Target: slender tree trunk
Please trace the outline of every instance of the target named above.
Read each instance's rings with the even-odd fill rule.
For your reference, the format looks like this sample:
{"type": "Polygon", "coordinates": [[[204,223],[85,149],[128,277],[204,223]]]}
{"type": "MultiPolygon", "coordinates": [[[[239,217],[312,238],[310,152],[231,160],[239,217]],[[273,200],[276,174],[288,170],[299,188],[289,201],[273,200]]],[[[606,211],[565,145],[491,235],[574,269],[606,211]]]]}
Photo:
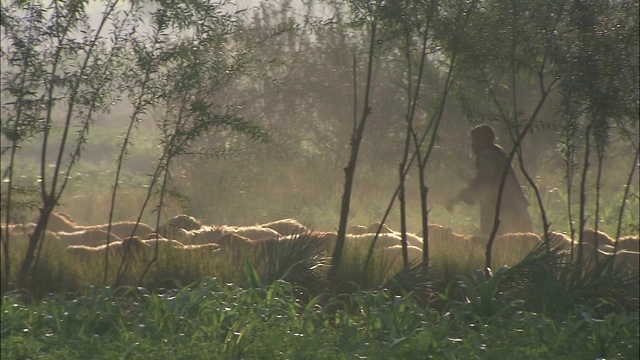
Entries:
{"type": "Polygon", "coordinates": [[[371,81],[374,58],[374,54],[377,40],[376,35],[377,25],[374,20],[371,25],[371,35],[369,47],[367,75],[364,98],[364,103],[363,112],[360,121],[351,138],[351,152],[349,161],[347,166],[344,170],[345,174],[345,186],[342,198],[340,218],[337,236],[337,241],[332,256],[332,263],[329,271],[328,278],[332,281],[336,280],[343,253],[347,225],[350,207],[350,203],[359,149],[368,117],[371,112],[370,104],[371,81]]]}
{"type": "Polygon", "coordinates": [[[404,170],[405,164],[400,164],[399,169],[399,185],[400,189],[398,195],[400,210],[400,222],[401,240],[402,250],[403,266],[408,269],[409,263],[407,247],[407,236],[406,213],[405,188],[405,181],[404,170]]]}
{"type": "MultiPolygon", "coordinates": [[[[598,160],[596,180],[595,203],[595,209],[594,230],[597,234],[599,230],[600,214],[600,197],[602,170],[604,155],[604,149],[597,145],[596,149],[598,160]]],[[[595,246],[593,250],[593,254],[591,254],[595,260],[596,264],[599,262],[598,249],[599,246],[598,241],[598,236],[595,236],[594,241],[595,246]]]]}
{"type": "MultiPolygon", "coordinates": [[[[111,241],[111,231],[115,209],[115,204],[119,186],[121,173],[127,151],[134,127],[139,122],[139,115],[145,112],[149,104],[145,97],[148,96],[148,87],[151,80],[151,74],[156,68],[150,64],[145,64],[145,70],[142,81],[140,92],[135,101],[133,112],[129,118],[129,123],[122,142],[116,163],[116,171],[112,188],[108,218],[107,237],[107,251],[105,251],[105,259],[103,275],[103,284],[106,285],[108,280],[109,256],[109,248],[111,241]]],[[[156,29],[153,39],[153,43],[150,52],[153,53],[161,39],[160,31],[156,29]]],[[[116,285],[121,277],[119,269],[116,278],[116,285]]],[[[149,59],[150,63],[155,59],[149,59]]],[[[134,228],[133,233],[137,230],[134,228]]]]}
{"type": "Polygon", "coordinates": [[[635,152],[635,156],[631,168],[627,182],[625,186],[625,190],[623,196],[622,202],[620,208],[617,225],[616,232],[614,248],[614,253],[616,253],[618,248],[618,243],[621,235],[621,231],[624,211],[629,192],[636,168],[638,167],[638,163],[640,156],[640,151],[636,149],[635,152]]]}
{"type": "MultiPolygon", "coordinates": [[[[586,210],[586,183],[589,165],[590,149],[591,123],[586,127],[585,138],[585,148],[583,168],[581,177],[580,194],[580,213],[578,233],[577,269],[577,271],[582,271],[583,250],[584,236],[584,231],[586,220],[585,214],[586,210]]],[[[572,249],[574,244],[572,240],[572,249]]]]}
{"type": "Polygon", "coordinates": [[[512,150],[510,152],[502,174],[497,199],[495,211],[494,224],[487,243],[485,253],[485,274],[487,277],[491,276],[492,248],[500,222],[499,218],[500,214],[503,192],[509,170],[515,154],[527,134],[531,128],[540,111],[557,79],[554,79],[550,85],[546,88],[542,87],[542,96],[531,116],[525,125],[522,131],[517,137],[512,150]]]}

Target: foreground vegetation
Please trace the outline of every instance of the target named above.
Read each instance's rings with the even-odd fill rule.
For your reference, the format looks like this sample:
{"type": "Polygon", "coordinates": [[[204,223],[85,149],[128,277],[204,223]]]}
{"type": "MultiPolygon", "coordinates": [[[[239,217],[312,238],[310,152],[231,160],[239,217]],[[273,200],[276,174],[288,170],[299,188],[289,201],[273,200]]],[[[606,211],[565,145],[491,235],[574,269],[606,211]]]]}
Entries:
{"type": "Polygon", "coordinates": [[[263,359],[267,358],[310,359],[421,359],[428,358],[451,359],[537,359],[544,358],[567,359],[608,358],[638,359],[638,314],[624,312],[601,315],[597,304],[577,306],[562,316],[551,317],[543,313],[523,311],[523,302],[514,300],[504,293],[493,293],[490,298],[474,297],[487,289],[487,284],[475,284],[467,290],[468,301],[447,301],[442,311],[420,304],[409,295],[399,296],[386,290],[360,291],[342,297],[299,299],[297,288],[283,281],[256,288],[243,288],[214,279],[208,279],[188,287],[151,292],[143,288],[127,287],[115,288],[88,286],[81,295],[68,299],[61,295],[50,295],[37,304],[26,303],[19,293],[5,294],[2,303],[2,358],[15,359],[153,358],[158,359],[186,358],[197,359],[263,359]]]}
{"type": "MultiPolygon", "coordinates": [[[[218,254],[196,257],[169,251],[162,252],[142,284],[113,287],[82,284],[98,283],[102,272],[101,262],[80,262],[49,242],[38,265],[33,287],[43,292],[36,294],[18,290],[4,292],[2,299],[2,357],[14,359],[154,358],[241,359],[287,358],[292,359],[352,359],[356,357],[375,359],[513,359],[570,359],[603,358],[636,359],[639,354],[638,282],[637,269],[615,269],[606,261],[579,271],[568,256],[539,247],[529,253],[497,248],[498,261],[510,263],[486,278],[484,272],[472,270],[482,263],[481,249],[439,249],[427,274],[420,265],[405,269],[378,255],[368,275],[360,273],[366,250],[352,247],[345,248],[345,263],[336,283],[326,282],[326,263],[313,239],[299,239],[298,246],[287,246],[235,257],[218,254]]],[[[144,264],[133,263],[123,283],[135,284],[144,264]]]]}

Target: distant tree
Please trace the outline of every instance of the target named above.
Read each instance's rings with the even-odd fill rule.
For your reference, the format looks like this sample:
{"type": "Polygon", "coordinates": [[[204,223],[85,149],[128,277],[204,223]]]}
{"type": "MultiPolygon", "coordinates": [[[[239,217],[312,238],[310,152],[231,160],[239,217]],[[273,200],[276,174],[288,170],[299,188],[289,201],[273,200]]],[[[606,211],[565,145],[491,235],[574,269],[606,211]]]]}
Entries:
{"type": "MultiPolygon", "coordinates": [[[[3,52],[9,55],[7,68],[3,64],[3,134],[10,142],[11,162],[8,166],[8,198],[12,187],[12,175],[18,161],[15,155],[21,142],[39,133],[42,147],[40,162],[40,215],[18,272],[17,286],[28,290],[42,245],[49,217],[59,203],[70,178],[72,167],[79,161],[82,151],[87,144],[87,134],[96,116],[127,96],[133,108],[118,157],[109,217],[111,225],[123,162],[132,144],[132,135],[143,115],[153,110],[166,113],[156,122],[161,134],[162,154],[151,177],[148,196],[139,214],[144,211],[153,193],[159,195],[158,215],[162,212],[163,197],[168,191],[169,168],[172,162],[180,155],[208,155],[208,149],[193,148],[195,140],[215,128],[242,133],[255,140],[265,140],[266,134],[256,124],[237,115],[232,108],[215,101],[213,95],[229,84],[229,80],[241,71],[251,58],[247,55],[256,48],[255,44],[240,44],[232,51],[231,36],[240,29],[235,16],[226,9],[227,2],[204,1],[183,2],[162,1],[149,3],[109,1],[101,5],[101,18],[96,22],[91,18],[88,4],[83,2],[53,2],[48,6],[38,3],[13,2],[2,6],[3,52]],[[59,130],[61,138],[50,161],[49,143],[53,141],[52,133],[59,130]],[[149,28],[142,26],[145,18],[151,19],[149,28]],[[73,129],[78,129],[75,139],[71,139],[73,129]]],[[[8,254],[9,238],[2,235],[3,253],[8,254]]],[[[8,257],[5,267],[5,280],[10,275],[8,257]]],[[[11,202],[3,210],[9,220],[11,202]]],[[[108,256],[105,260],[105,282],[107,278],[108,256]]],[[[116,279],[120,278],[124,269],[122,265],[116,279]]]]}
{"type": "MultiPolygon", "coordinates": [[[[554,86],[563,91],[565,104],[572,104],[573,114],[583,114],[594,140],[601,165],[610,127],[616,121],[638,121],[637,104],[638,70],[637,47],[638,42],[637,5],[625,1],[607,5],[600,1],[551,2],[545,1],[518,2],[497,0],[481,3],[480,15],[473,18],[469,32],[461,41],[451,42],[449,46],[464,46],[464,57],[462,61],[467,67],[466,75],[460,78],[461,86],[474,79],[480,80],[493,108],[487,112],[467,108],[467,113],[472,119],[485,122],[498,119],[504,121],[513,142],[512,155],[519,153],[520,144],[530,130],[540,126],[546,126],[545,121],[538,118],[543,104],[555,93],[554,86]],[[521,99],[517,87],[530,81],[535,82],[539,90],[536,98],[528,92],[528,98],[521,99]],[[611,56],[612,52],[620,56],[611,56]]],[[[518,155],[523,172],[538,195],[538,203],[542,207],[542,201],[533,182],[523,166],[522,157],[518,155]]],[[[581,204],[584,208],[584,187],[588,158],[588,152],[583,165],[583,171],[581,204]]],[[[490,266],[491,238],[487,247],[487,267],[490,266]]],[[[584,228],[584,211],[581,211],[579,234],[584,228]]],[[[574,157],[570,157],[567,167],[575,168],[574,157]]],[[[565,140],[572,152],[573,140],[565,140]]],[[[575,134],[574,130],[567,128],[567,135],[575,134]]],[[[500,219],[497,215],[495,229],[500,219]]]]}
{"type": "MultiPolygon", "coordinates": [[[[117,8],[117,1],[105,2],[101,20],[95,28],[91,23],[84,4],[73,2],[66,3],[54,2],[50,4],[14,2],[2,5],[3,46],[7,45],[8,67],[3,66],[3,121],[3,129],[13,129],[8,132],[2,131],[13,142],[11,159],[9,165],[9,192],[13,185],[11,175],[18,165],[15,155],[19,142],[37,133],[41,141],[40,178],[40,216],[30,237],[25,256],[18,270],[17,286],[29,289],[30,277],[41,249],[49,216],[57,205],[67,185],[72,168],[78,161],[87,138],[87,133],[97,113],[107,109],[120,90],[116,77],[120,66],[117,60],[122,57],[122,48],[118,45],[130,30],[131,16],[135,16],[137,7],[133,7],[127,12],[117,8]],[[50,154],[48,144],[53,139],[52,134],[61,131],[61,141],[54,146],[54,153],[50,154]],[[107,37],[107,23],[117,24],[109,41],[107,37]],[[74,140],[72,131],[78,129],[74,140]]],[[[8,253],[8,233],[3,239],[4,252],[8,253]]],[[[9,202],[4,210],[9,215],[12,206],[9,202]]],[[[9,276],[9,261],[7,257],[5,272],[9,276]]]]}

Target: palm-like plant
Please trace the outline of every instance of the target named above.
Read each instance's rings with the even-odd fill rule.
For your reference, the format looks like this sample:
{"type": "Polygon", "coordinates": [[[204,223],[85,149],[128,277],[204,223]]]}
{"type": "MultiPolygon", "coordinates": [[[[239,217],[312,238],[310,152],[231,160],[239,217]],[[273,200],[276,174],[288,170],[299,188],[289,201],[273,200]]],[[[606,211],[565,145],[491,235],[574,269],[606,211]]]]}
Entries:
{"type": "Polygon", "coordinates": [[[568,310],[578,305],[597,305],[600,312],[625,309],[638,309],[638,273],[628,272],[626,268],[613,266],[613,257],[597,262],[588,262],[582,266],[582,271],[577,271],[579,264],[573,260],[569,254],[563,253],[555,249],[548,250],[543,246],[539,246],[532,251],[520,262],[510,269],[510,275],[504,284],[518,292],[517,298],[525,299],[525,308],[532,311],[541,312],[551,315],[565,314],[568,310]]]}
{"type": "Polygon", "coordinates": [[[267,241],[260,244],[256,253],[256,269],[260,275],[261,281],[265,284],[270,284],[278,280],[282,280],[298,286],[302,286],[313,294],[323,290],[325,283],[318,270],[325,263],[325,259],[322,254],[322,250],[321,245],[322,241],[319,237],[300,235],[287,239],[267,241]]]}
{"type": "Polygon", "coordinates": [[[486,276],[486,271],[478,270],[470,277],[462,276],[458,282],[458,288],[464,300],[458,303],[458,313],[464,317],[468,317],[470,321],[487,322],[506,313],[508,311],[521,303],[521,301],[514,298],[512,295],[516,289],[509,289],[505,290],[502,286],[511,273],[512,269],[506,267],[498,269],[495,273],[486,276]]]}
{"type": "Polygon", "coordinates": [[[432,293],[432,283],[428,276],[429,273],[422,263],[413,263],[407,267],[403,267],[383,284],[382,288],[387,290],[391,294],[400,296],[408,294],[418,302],[426,302],[430,297],[432,293]]]}

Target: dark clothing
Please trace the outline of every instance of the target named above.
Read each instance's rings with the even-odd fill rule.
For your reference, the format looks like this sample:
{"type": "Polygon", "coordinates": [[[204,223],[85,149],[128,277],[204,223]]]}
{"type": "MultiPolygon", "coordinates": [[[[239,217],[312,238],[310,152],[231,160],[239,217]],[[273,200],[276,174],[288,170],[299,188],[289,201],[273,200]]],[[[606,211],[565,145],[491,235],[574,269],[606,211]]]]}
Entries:
{"type": "MultiPolygon", "coordinates": [[[[503,172],[509,158],[503,148],[498,145],[494,145],[477,153],[476,165],[477,173],[474,179],[460,192],[460,199],[469,204],[479,203],[481,216],[481,230],[483,234],[488,234],[492,231],[495,215],[496,203],[503,172]]],[[[523,191],[515,174],[513,167],[509,165],[509,169],[504,187],[500,212],[500,223],[498,234],[533,231],[532,223],[528,210],[529,203],[523,191]]]]}

